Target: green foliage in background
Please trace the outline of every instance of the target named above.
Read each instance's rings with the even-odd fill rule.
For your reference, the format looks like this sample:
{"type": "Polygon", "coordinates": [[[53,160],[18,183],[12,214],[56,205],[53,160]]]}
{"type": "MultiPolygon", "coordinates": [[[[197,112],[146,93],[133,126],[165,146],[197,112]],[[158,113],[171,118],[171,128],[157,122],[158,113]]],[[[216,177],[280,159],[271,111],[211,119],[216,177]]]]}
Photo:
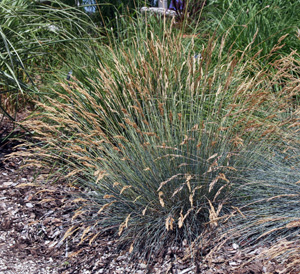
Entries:
{"type": "Polygon", "coordinates": [[[82,5],[86,7],[85,10],[96,24],[100,26],[104,26],[110,28],[114,28],[116,25],[117,16],[121,14],[131,14],[131,16],[135,16],[135,10],[139,10],[139,8],[145,5],[149,5],[149,1],[145,0],[130,0],[132,1],[124,0],[85,0],[87,1],[82,1],[82,5]]]}
{"type": "Polygon", "coordinates": [[[291,49],[300,51],[300,45],[296,35],[297,30],[300,24],[300,18],[298,12],[300,8],[300,1],[283,1],[279,0],[271,1],[264,0],[260,1],[228,0],[214,0],[209,2],[205,9],[204,16],[206,29],[203,29],[204,33],[207,31],[216,32],[218,36],[226,35],[228,43],[226,44],[227,51],[237,50],[242,50],[251,42],[253,37],[256,36],[255,42],[251,45],[255,52],[262,51],[258,57],[262,57],[269,53],[276,44],[279,38],[287,34],[289,35],[285,41],[285,45],[281,48],[277,50],[278,54],[288,55],[291,49]]]}
{"type": "MultiPolygon", "coordinates": [[[[67,59],[75,53],[80,56],[78,49],[86,52],[89,42],[83,43],[83,41],[89,39],[90,35],[87,31],[93,32],[93,24],[86,14],[68,6],[63,5],[58,1],[51,1],[56,4],[56,8],[26,0],[10,1],[5,0],[0,2],[0,100],[1,124],[5,116],[15,122],[17,112],[23,112],[34,95],[41,92],[36,86],[44,82],[60,69],[67,59]]],[[[68,70],[64,73],[67,74],[68,70]]]]}

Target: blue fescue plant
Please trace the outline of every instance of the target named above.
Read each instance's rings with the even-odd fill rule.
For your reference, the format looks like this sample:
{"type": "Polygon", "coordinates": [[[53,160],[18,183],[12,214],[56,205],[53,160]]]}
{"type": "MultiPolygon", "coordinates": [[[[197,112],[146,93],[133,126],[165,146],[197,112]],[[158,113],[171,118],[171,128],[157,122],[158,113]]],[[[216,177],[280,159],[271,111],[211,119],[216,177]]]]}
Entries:
{"type": "MultiPolygon", "coordinates": [[[[24,124],[36,133],[35,138],[40,145],[28,143],[29,149],[24,155],[29,157],[27,164],[52,166],[55,162],[55,171],[63,174],[65,179],[82,189],[82,197],[76,200],[80,205],[66,233],[66,237],[81,231],[80,239],[91,243],[105,232],[114,232],[120,245],[127,248],[133,254],[142,254],[149,260],[168,246],[179,245],[186,239],[190,244],[204,233],[214,232],[225,220],[238,220],[239,214],[248,206],[248,212],[262,213],[257,197],[271,201],[286,191],[291,184],[290,177],[279,177],[276,171],[286,168],[275,156],[292,157],[291,151],[297,155],[299,142],[296,132],[299,127],[299,107],[293,104],[293,98],[299,91],[299,82],[294,73],[299,70],[295,52],[273,63],[275,74],[261,68],[255,57],[248,59],[247,46],[242,55],[235,51],[224,58],[225,43],[220,45],[214,38],[202,46],[199,58],[194,58],[200,48],[195,52],[195,43],[182,43],[182,35],[174,33],[165,23],[162,36],[152,31],[146,20],[142,20],[140,27],[130,38],[113,46],[99,45],[95,50],[101,58],[88,82],[74,79],[68,84],[62,83],[63,91],[58,89],[43,102],[37,103],[41,110],[35,117],[24,124]],[[148,29],[145,35],[145,21],[148,29]],[[272,92],[275,86],[278,92],[272,92]],[[265,171],[264,177],[259,176],[265,171]]],[[[250,214],[251,225],[255,223],[250,214]]],[[[270,206],[266,203],[266,212],[270,206]]]]}

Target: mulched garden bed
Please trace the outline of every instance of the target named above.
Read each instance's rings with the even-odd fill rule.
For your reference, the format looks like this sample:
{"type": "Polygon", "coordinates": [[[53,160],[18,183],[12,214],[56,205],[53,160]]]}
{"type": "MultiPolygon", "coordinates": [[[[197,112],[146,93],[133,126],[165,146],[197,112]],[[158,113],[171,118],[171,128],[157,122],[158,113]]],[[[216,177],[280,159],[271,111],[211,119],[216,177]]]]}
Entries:
{"type": "MultiPolygon", "coordinates": [[[[228,245],[218,251],[210,262],[204,261],[200,256],[195,257],[193,261],[189,259],[183,260],[187,253],[188,248],[167,248],[165,254],[155,259],[153,263],[149,265],[141,259],[130,260],[130,255],[126,250],[122,251],[116,249],[114,243],[117,239],[109,234],[99,237],[90,245],[86,242],[79,245],[80,236],[62,240],[66,231],[74,221],[72,217],[78,205],[72,201],[80,195],[80,191],[73,187],[59,182],[43,184],[47,177],[47,172],[36,172],[29,168],[20,169],[22,158],[15,158],[4,162],[4,156],[13,150],[11,145],[1,149],[0,163],[0,273],[75,273],[81,274],[96,273],[135,273],[139,274],[148,273],[174,273],[178,274],[199,273],[211,274],[216,273],[222,274],[229,273],[280,273],[284,273],[284,266],[272,261],[255,260],[244,265],[251,257],[267,248],[263,247],[257,251],[249,249],[247,254],[236,245],[228,245]]],[[[300,273],[296,271],[291,273],[300,273]]]]}

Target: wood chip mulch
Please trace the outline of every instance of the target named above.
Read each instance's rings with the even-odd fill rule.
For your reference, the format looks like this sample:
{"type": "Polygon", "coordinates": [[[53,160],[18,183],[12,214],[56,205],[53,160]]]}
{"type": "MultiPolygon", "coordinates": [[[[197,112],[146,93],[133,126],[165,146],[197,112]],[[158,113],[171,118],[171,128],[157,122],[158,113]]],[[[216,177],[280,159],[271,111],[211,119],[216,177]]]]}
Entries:
{"type": "Polygon", "coordinates": [[[123,274],[135,273],[139,274],[148,273],[169,273],[184,274],[199,273],[210,274],[217,273],[221,274],[238,273],[250,274],[261,273],[284,273],[284,266],[272,262],[254,261],[242,268],[239,267],[248,256],[242,253],[237,245],[224,247],[209,264],[199,257],[192,261],[183,259],[186,254],[185,250],[177,250],[168,249],[163,258],[156,258],[153,264],[149,265],[144,261],[139,259],[131,260],[127,251],[120,251],[116,249],[114,244],[115,240],[112,235],[101,236],[90,245],[86,243],[78,245],[80,238],[76,237],[62,241],[64,234],[72,222],[72,217],[77,207],[72,201],[79,194],[79,190],[73,187],[59,183],[43,185],[38,183],[43,183],[48,176],[39,171],[39,175],[29,168],[19,169],[23,159],[18,158],[4,162],[4,155],[8,153],[10,149],[2,150],[0,157],[0,274],[12,273],[33,274],[55,273],[76,274],[118,273],[123,274]]]}

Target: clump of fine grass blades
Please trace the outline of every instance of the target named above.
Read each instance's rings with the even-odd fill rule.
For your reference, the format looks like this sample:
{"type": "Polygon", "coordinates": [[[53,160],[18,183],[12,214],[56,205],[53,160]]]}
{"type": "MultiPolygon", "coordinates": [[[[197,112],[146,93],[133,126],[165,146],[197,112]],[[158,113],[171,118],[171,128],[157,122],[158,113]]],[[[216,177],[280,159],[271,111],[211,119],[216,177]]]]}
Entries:
{"type": "Polygon", "coordinates": [[[160,39],[152,32],[145,40],[133,35],[130,46],[127,42],[115,48],[101,46],[97,49],[103,58],[88,86],[75,79],[69,85],[63,84],[64,91],[57,91],[55,96],[40,104],[41,112],[25,125],[37,133],[35,138],[42,146],[32,144],[29,163],[50,166],[55,162],[56,170],[64,175],[72,184],[80,186],[84,189],[80,208],[75,214],[72,225],[65,235],[70,236],[78,230],[82,231],[81,241],[92,241],[106,231],[115,232],[121,245],[126,245],[133,254],[143,254],[150,260],[152,255],[171,245],[180,244],[185,238],[190,244],[205,231],[214,231],[222,221],[238,214],[237,208],[250,203],[258,195],[267,195],[269,198],[282,192],[289,180],[283,181],[269,189],[266,183],[273,184],[265,177],[258,182],[254,175],[258,169],[263,169],[271,176],[277,176],[272,169],[268,169],[268,164],[273,155],[289,148],[298,149],[298,139],[293,130],[297,127],[299,111],[289,106],[294,95],[298,92],[297,81],[289,71],[300,68],[294,63],[293,54],[273,64],[278,67],[276,74],[271,75],[259,68],[254,58],[247,60],[239,59],[233,54],[224,59],[221,48],[215,40],[203,47],[201,58],[195,58],[192,46],[184,46],[179,36],[165,28],[165,35],[160,39]],[[286,83],[273,93],[274,86],[279,86],[284,77],[286,83]]]}
{"type": "Polygon", "coordinates": [[[226,33],[230,42],[226,46],[227,50],[243,50],[251,41],[257,30],[259,30],[257,37],[252,46],[256,50],[253,52],[261,51],[259,56],[262,62],[264,62],[264,56],[268,54],[281,36],[289,34],[289,37],[282,46],[274,57],[281,55],[288,55],[291,49],[299,49],[299,44],[294,34],[296,32],[300,22],[297,13],[300,7],[299,1],[283,1],[279,0],[271,1],[262,1],[220,0],[210,1],[204,10],[204,16],[206,20],[200,27],[215,33],[221,36],[226,33]]]}

